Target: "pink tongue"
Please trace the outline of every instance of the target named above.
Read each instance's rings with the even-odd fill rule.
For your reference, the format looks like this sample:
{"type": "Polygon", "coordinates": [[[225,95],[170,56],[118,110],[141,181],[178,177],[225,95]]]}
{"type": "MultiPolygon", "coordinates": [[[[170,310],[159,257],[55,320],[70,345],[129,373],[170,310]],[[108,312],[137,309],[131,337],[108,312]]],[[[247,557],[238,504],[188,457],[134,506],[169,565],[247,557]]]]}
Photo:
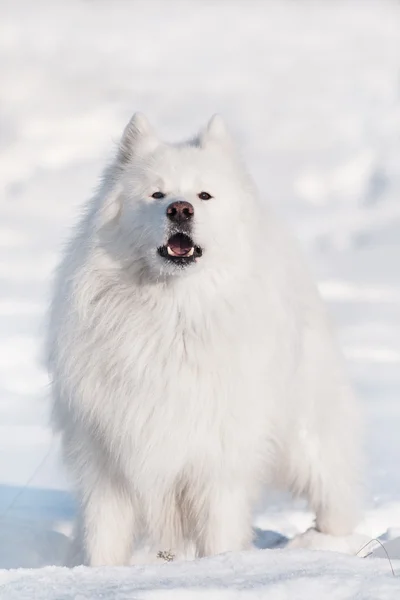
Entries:
{"type": "Polygon", "coordinates": [[[184,255],[188,253],[191,249],[192,245],[189,240],[185,237],[177,234],[170,238],[168,244],[171,249],[175,254],[180,255],[184,255]]]}

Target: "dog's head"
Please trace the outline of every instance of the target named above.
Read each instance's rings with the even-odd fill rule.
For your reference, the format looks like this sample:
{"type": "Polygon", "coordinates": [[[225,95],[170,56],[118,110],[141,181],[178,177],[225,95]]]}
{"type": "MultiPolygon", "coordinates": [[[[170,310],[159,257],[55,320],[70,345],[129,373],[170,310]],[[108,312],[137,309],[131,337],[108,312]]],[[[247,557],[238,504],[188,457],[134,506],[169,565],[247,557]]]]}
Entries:
{"type": "Polygon", "coordinates": [[[113,170],[113,192],[107,201],[107,213],[112,216],[108,221],[114,229],[114,250],[125,265],[141,272],[148,272],[157,277],[161,275],[176,275],[201,269],[208,264],[227,263],[236,261],[241,252],[245,252],[243,231],[253,212],[251,205],[253,190],[251,181],[243,167],[232,140],[221,118],[217,115],[212,118],[205,129],[195,139],[179,144],[167,144],[159,140],[145,117],[140,114],[135,114],[124,131],[113,170]]]}

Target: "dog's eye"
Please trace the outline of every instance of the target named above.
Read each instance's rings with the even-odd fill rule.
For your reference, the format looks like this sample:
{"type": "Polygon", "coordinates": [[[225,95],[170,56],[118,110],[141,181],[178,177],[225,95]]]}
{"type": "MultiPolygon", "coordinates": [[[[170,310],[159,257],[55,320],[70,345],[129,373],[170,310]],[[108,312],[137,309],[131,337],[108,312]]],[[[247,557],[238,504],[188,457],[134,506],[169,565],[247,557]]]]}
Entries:
{"type": "Polygon", "coordinates": [[[213,198],[209,193],[203,191],[198,194],[198,197],[202,200],[209,200],[213,198]]]}
{"type": "Polygon", "coordinates": [[[153,193],[152,196],[154,199],[161,199],[165,198],[165,194],[164,193],[160,191],[157,191],[153,193]]]}

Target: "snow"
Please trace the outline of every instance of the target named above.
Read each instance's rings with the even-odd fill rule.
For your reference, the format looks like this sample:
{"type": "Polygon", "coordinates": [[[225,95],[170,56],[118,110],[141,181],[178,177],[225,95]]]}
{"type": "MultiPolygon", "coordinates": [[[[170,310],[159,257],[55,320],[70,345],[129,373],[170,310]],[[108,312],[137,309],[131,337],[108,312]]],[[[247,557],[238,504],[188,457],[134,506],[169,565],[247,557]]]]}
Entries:
{"type": "Polygon", "coordinates": [[[369,539],[379,536],[391,557],[400,560],[400,436],[400,328],[400,199],[400,5],[395,0],[298,2],[288,0],[215,2],[195,0],[113,0],[3,1],[0,6],[0,488],[0,570],[0,599],[49,598],[188,598],[205,595],[209,598],[261,597],[276,598],[399,598],[400,564],[394,560],[395,578],[381,548],[374,549],[374,559],[345,556],[342,551],[355,552],[369,539]],[[367,418],[367,487],[364,520],[353,540],[301,539],[314,550],[282,548],[287,541],[311,526],[311,517],[302,504],[271,492],[255,516],[256,545],[263,550],[191,562],[96,570],[62,568],[74,511],[67,477],[59,462],[58,442],[48,428],[48,380],[41,361],[41,346],[52,271],[65,238],[82,202],[89,196],[121,130],[134,110],[144,111],[167,139],[189,135],[216,111],[224,115],[236,133],[258,185],[299,238],[336,323],[351,379],[363,402],[367,418]]]}
{"type": "MultiPolygon", "coordinates": [[[[271,551],[221,555],[217,557],[194,562],[169,563],[156,568],[150,565],[131,568],[90,569],[81,567],[71,569],[48,567],[35,572],[26,570],[0,572],[0,585],[5,585],[6,595],[2,596],[2,588],[0,587],[0,598],[24,600],[36,599],[45,600],[86,600],[97,598],[104,600],[144,599],[148,600],[169,599],[195,600],[200,597],[215,600],[229,600],[240,598],[278,600],[303,600],[307,599],[348,600],[368,599],[379,600],[397,600],[399,596],[399,580],[394,577],[387,562],[379,560],[372,561],[332,554],[325,555],[308,551],[297,552],[277,550],[271,551]]],[[[400,569],[400,561],[396,566],[400,569]]]]}

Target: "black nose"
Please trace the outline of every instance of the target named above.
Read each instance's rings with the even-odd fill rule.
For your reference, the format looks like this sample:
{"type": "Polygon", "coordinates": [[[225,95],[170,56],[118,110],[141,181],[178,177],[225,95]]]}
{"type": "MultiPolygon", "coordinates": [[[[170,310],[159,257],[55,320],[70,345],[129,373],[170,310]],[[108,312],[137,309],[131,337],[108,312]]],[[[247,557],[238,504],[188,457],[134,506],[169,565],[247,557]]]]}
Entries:
{"type": "Polygon", "coordinates": [[[194,212],[194,207],[189,202],[183,201],[177,201],[170,204],[167,208],[166,212],[167,216],[172,222],[177,223],[188,222],[193,218],[194,212]]]}

